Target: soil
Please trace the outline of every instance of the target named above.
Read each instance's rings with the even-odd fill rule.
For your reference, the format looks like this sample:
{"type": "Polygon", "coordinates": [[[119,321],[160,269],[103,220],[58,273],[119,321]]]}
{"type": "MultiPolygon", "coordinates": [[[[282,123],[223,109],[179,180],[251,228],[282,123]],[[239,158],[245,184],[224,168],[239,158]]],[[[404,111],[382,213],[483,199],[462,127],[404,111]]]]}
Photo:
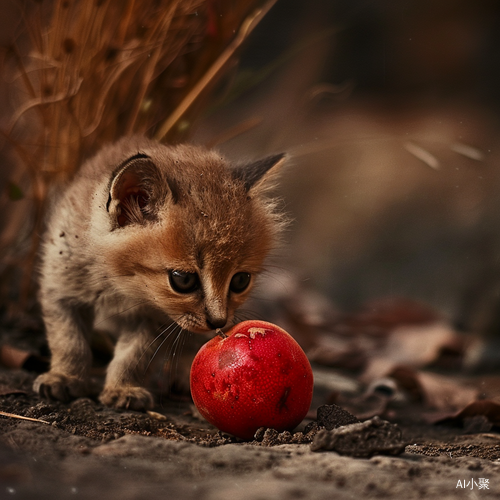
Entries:
{"type": "Polygon", "coordinates": [[[55,499],[63,498],[156,499],[231,499],[256,500],[274,498],[286,499],[409,498],[497,498],[500,487],[500,433],[465,434],[461,428],[400,423],[398,427],[376,418],[377,424],[359,423],[349,414],[334,406],[320,409],[317,420],[309,419],[293,434],[260,429],[253,442],[243,442],[221,433],[201,418],[190,401],[163,401],[153,412],[145,413],[109,409],[90,399],[82,398],[67,404],[40,400],[30,389],[34,375],[26,371],[5,369],[0,372],[0,411],[35,420],[25,420],[11,416],[0,416],[0,498],[55,499]],[[350,434],[349,444],[368,440],[367,428],[372,434],[375,428],[383,429],[380,446],[363,458],[353,457],[350,451],[316,451],[330,448],[318,445],[314,437],[326,433],[350,434]],[[394,446],[387,448],[384,436],[402,443],[399,450],[394,446]]]}

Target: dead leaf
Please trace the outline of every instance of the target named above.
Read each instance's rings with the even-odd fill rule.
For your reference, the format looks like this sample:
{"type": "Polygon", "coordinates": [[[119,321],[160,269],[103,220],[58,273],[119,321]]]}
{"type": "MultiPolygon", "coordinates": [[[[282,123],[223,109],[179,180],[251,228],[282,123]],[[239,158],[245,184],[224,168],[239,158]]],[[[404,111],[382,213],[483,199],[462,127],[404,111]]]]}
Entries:
{"type": "Polygon", "coordinates": [[[377,356],[369,360],[367,367],[363,373],[360,377],[360,380],[366,384],[370,384],[377,380],[388,376],[398,365],[395,361],[387,358],[377,356]]]}
{"type": "Polygon", "coordinates": [[[394,380],[397,385],[397,391],[393,390],[393,394],[387,394],[387,401],[397,399],[404,402],[403,393],[409,401],[422,403],[422,411],[429,409],[440,412],[441,417],[444,412],[454,412],[475,400],[479,395],[479,390],[463,383],[453,378],[428,372],[419,371],[404,365],[394,365],[388,370],[381,370],[389,367],[388,363],[383,364],[383,360],[376,360],[382,362],[377,365],[380,377],[371,381],[367,394],[375,388],[387,380],[394,380]]]}
{"type": "Polygon", "coordinates": [[[343,319],[342,323],[348,325],[354,332],[361,331],[368,333],[387,334],[399,326],[406,325],[415,325],[433,323],[441,321],[441,315],[429,306],[418,301],[402,297],[386,297],[366,302],[359,311],[343,319]]]}
{"type": "Polygon", "coordinates": [[[370,383],[375,380],[386,376],[397,367],[418,368],[430,365],[436,364],[442,355],[452,351],[456,353],[462,352],[464,348],[464,343],[461,337],[447,323],[439,322],[422,325],[413,325],[401,326],[393,330],[388,336],[385,343],[376,350],[372,358],[368,360],[366,368],[360,379],[366,383],[370,383]]]}
{"type": "Polygon", "coordinates": [[[407,367],[401,366],[393,369],[388,375],[396,380],[401,388],[405,390],[411,395],[414,400],[422,400],[426,407],[441,411],[454,411],[465,406],[478,398],[479,392],[477,389],[464,384],[452,378],[437,374],[412,370],[407,367]]]}
{"type": "Polygon", "coordinates": [[[495,401],[485,399],[487,400],[479,400],[471,402],[459,411],[453,414],[446,416],[434,421],[434,423],[439,424],[464,422],[468,419],[480,416],[486,417],[493,425],[500,426],[500,403],[495,401]]]}
{"type": "Polygon", "coordinates": [[[10,369],[19,369],[21,368],[38,373],[41,373],[47,371],[49,367],[49,362],[48,360],[29,351],[22,350],[9,345],[3,344],[5,345],[0,346],[0,364],[10,369]]]}
{"type": "Polygon", "coordinates": [[[25,362],[32,353],[31,352],[18,349],[9,345],[2,345],[0,348],[0,363],[6,367],[12,369],[18,369],[22,367],[25,362]]]}
{"type": "Polygon", "coordinates": [[[375,393],[371,392],[357,397],[346,397],[341,394],[335,403],[361,420],[371,418],[377,415],[383,415],[391,399],[382,394],[375,393]]]}
{"type": "Polygon", "coordinates": [[[16,388],[13,388],[3,384],[0,384],[0,396],[5,396],[15,394],[27,394],[27,392],[16,388]]]}
{"type": "Polygon", "coordinates": [[[457,334],[448,324],[439,322],[433,324],[421,325],[401,326],[391,332],[384,350],[379,356],[389,359],[397,363],[415,367],[425,366],[436,360],[444,347],[453,346],[457,344],[457,334]]]}
{"type": "Polygon", "coordinates": [[[367,352],[356,337],[346,338],[346,337],[333,334],[318,334],[315,339],[315,344],[306,351],[309,359],[314,362],[321,365],[352,370],[359,370],[365,368],[367,361],[367,352]]]}
{"type": "Polygon", "coordinates": [[[452,409],[457,409],[461,408],[478,398],[479,392],[477,389],[456,381],[455,379],[432,373],[418,372],[418,381],[423,389],[426,405],[430,407],[442,410],[447,408],[452,409]]]}

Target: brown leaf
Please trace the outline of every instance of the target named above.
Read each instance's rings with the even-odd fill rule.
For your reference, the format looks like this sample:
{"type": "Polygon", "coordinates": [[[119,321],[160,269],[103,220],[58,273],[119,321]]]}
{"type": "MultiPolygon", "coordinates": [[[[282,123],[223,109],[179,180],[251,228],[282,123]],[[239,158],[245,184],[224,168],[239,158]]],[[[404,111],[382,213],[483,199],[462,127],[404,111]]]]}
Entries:
{"type": "Polygon", "coordinates": [[[437,363],[443,353],[447,353],[453,349],[455,353],[463,348],[463,342],[459,335],[446,323],[440,322],[422,325],[401,326],[392,331],[387,338],[385,344],[377,349],[372,358],[368,360],[367,366],[361,378],[364,382],[369,383],[378,378],[384,377],[397,367],[418,368],[437,363]]]}
{"type": "Polygon", "coordinates": [[[0,363],[8,368],[14,369],[18,369],[22,367],[31,354],[30,352],[15,348],[9,345],[2,345],[0,348],[0,363]]]}
{"type": "Polygon", "coordinates": [[[438,424],[464,422],[475,417],[483,416],[487,418],[493,425],[500,426],[500,403],[492,400],[478,400],[470,403],[464,408],[457,412],[448,416],[442,417],[434,422],[438,424]]]}
{"type": "Polygon", "coordinates": [[[16,348],[7,344],[0,346],[0,364],[10,369],[18,369],[22,368],[28,371],[32,371],[37,373],[41,373],[48,370],[49,366],[49,361],[45,358],[31,352],[16,348]]]}
{"type": "Polygon", "coordinates": [[[366,366],[367,360],[367,352],[361,346],[357,339],[353,338],[349,339],[332,334],[318,334],[315,339],[315,344],[306,351],[309,359],[320,365],[356,370],[362,369],[366,366]]]}
{"type": "Polygon", "coordinates": [[[432,408],[441,411],[455,411],[474,401],[478,397],[479,391],[452,378],[432,373],[416,371],[404,366],[394,367],[394,368],[388,375],[396,380],[399,386],[412,396],[413,400],[421,400],[428,408],[432,408]]]}
{"type": "Polygon", "coordinates": [[[21,390],[16,388],[13,388],[3,384],[0,384],[0,396],[5,396],[15,394],[27,394],[26,391],[21,390]]]}
{"type": "MultiPolygon", "coordinates": [[[[439,412],[439,418],[465,406],[478,398],[479,390],[464,384],[452,378],[432,373],[419,371],[404,365],[393,365],[388,371],[379,370],[380,377],[372,381],[369,387],[376,388],[385,381],[393,380],[396,384],[399,391],[394,391],[393,399],[399,395],[398,400],[402,396],[411,401],[422,404],[422,412],[426,409],[432,409],[439,412]]],[[[379,393],[380,391],[372,389],[372,392],[379,393]]],[[[388,364],[383,365],[386,369],[388,364]]]]}
{"type": "Polygon", "coordinates": [[[353,328],[364,331],[366,333],[386,334],[398,326],[405,325],[414,325],[430,323],[434,323],[440,320],[441,316],[433,309],[427,305],[411,299],[400,297],[385,297],[387,298],[378,299],[367,302],[360,311],[347,318],[345,322],[353,328]]]}
{"type": "Polygon", "coordinates": [[[444,347],[451,346],[456,344],[457,334],[450,326],[445,323],[440,322],[423,325],[401,326],[392,331],[389,338],[386,346],[383,352],[379,354],[382,357],[390,359],[399,364],[404,364],[409,366],[418,367],[428,365],[437,359],[444,347]]]}
{"type": "Polygon", "coordinates": [[[391,399],[384,395],[371,392],[358,397],[338,397],[337,404],[361,420],[371,418],[377,415],[383,415],[391,399]]]}
{"type": "Polygon", "coordinates": [[[426,405],[430,407],[442,410],[445,409],[450,409],[450,410],[462,408],[466,405],[477,399],[479,392],[478,390],[455,380],[455,379],[432,373],[418,372],[418,381],[422,388],[424,393],[426,405]]]}

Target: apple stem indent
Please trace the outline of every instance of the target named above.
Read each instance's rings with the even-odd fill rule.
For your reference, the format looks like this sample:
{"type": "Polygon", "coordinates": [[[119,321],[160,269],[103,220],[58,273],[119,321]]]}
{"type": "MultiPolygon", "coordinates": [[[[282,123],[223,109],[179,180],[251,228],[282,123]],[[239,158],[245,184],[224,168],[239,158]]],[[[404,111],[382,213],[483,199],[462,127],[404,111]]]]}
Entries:
{"type": "Polygon", "coordinates": [[[218,335],[222,338],[224,339],[228,337],[220,328],[217,328],[216,331],[217,335],[218,335]]]}

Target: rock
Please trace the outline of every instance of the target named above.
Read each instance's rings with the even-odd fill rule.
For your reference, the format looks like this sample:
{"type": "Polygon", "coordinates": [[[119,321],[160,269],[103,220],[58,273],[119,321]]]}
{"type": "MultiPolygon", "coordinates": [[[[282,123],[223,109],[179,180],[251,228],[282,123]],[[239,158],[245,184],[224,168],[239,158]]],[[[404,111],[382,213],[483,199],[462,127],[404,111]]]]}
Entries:
{"type": "Polygon", "coordinates": [[[370,457],[377,454],[396,455],[403,453],[407,443],[402,440],[401,431],[398,426],[383,420],[376,416],[371,419],[364,422],[354,423],[330,430],[320,430],[316,435],[311,445],[311,451],[335,451],[340,454],[356,457],[370,457]]]}
{"type": "Polygon", "coordinates": [[[319,407],[317,411],[317,423],[320,427],[324,427],[326,430],[330,430],[347,425],[360,422],[360,420],[346,410],[337,405],[334,404],[330,405],[324,405],[319,407]]]}

